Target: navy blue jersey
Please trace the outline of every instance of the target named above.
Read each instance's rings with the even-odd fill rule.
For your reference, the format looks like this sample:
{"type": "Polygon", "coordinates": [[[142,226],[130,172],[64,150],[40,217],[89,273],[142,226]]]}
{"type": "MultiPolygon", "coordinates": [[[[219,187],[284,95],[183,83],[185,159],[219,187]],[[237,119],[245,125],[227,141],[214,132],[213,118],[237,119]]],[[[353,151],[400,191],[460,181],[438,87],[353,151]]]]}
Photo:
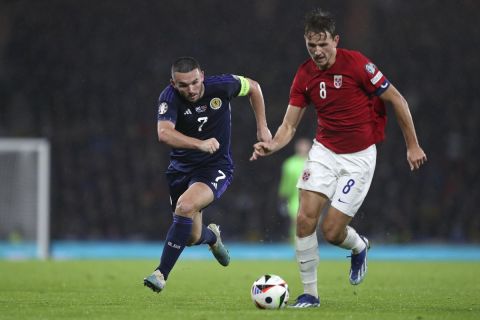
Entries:
{"type": "Polygon", "coordinates": [[[241,88],[241,82],[238,77],[230,74],[207,77],[204,80],[204,94],[202,98],[193,103],[186,100],[170,85],[161,92],[158,102],[158,113],[157,120],[165,120],[173,122],[176,130],[187,136],[203,140],[210,138],[216,138],[220,146],[219,150],[212,154],[191,149],[172,148],[170,155],[171,161],[167,171],[190,172],[196,168],[213,166],[220,167],[233,171],[233,163],[231,155],[231,109],[230,102],[232,98],[239,95],[241,88]]]}

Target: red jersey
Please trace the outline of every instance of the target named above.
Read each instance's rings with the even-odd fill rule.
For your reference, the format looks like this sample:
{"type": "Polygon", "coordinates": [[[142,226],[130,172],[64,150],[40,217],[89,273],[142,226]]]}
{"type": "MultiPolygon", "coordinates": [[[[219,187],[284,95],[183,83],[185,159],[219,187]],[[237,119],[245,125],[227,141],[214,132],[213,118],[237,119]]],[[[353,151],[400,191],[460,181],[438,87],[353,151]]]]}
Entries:
{"type": "Polygon", "coordinates": [[[317,121],[316,140],[331,150],[336,153],[353,153],[364,149],[384,139],[384,130],[386,122],[386,113],[384,103],[378,96],[384,92],[390,84],[380,70],[367,58],[359,52],[337,48],[336,59],[335,63],[327,70],[320,70],[311,58],[305,62],[298,69],[291,87],[289,105],[303,108],[312,103],[315,107],[317,114],[317,121]]]}

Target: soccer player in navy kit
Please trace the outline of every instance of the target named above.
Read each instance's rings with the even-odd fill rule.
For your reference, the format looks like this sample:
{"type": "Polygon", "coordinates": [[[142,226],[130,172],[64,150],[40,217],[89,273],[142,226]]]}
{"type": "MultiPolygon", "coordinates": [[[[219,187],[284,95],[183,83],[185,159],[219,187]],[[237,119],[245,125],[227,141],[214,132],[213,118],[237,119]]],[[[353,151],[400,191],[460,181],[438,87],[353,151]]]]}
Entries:
{"type": "Polygon", "coordinates": [[[170,273],[185,246],[208,244],[214,256],[221,265],[228,266],[230,258],[229,254],[221,240],[219,227],[215,224],[205,226],[202,222],[202,210],[223,194],[231,182],[234,169],[231,152],[231,99],[238,96],[248,96],[256,119],[258,141],[269,142],[272,136],[267,126],[264,101],[261,89],[257,82],[245,77],[228,74],[205,77],[198,62],[193,57],[180,57],[171,66],[171,83],[160,95],[158,102],[157,130],[159,141],[168,145],[172,148],[170,155],[171,161],[166,173],[170,191],[171,204],[173,212],[173,222],[167,234],[159,265],[153,273],[144,279],[144,285],[156,292],[162,291],[170,273]]]}
{"type": "Polygon", "coordinates": [[[251,160],[270,155],[284,147],[292,138],[307,106],[313,104],[317,113],[317,130],[315,139],[297,186],[300,190],[300,204],[297,216],[296,246],[296,256],[304,291],[291,307],[300,308],[318,307],[320,302],[317,290],[317,268],[319,260],[316,230],[322,209],[329,206],[320,226],[326,241],[351,251],[351,264],[349,280],[352,285],[358,285],[364,279],[367,269],[367,251],[369,247],[368,239],[358,234],[349,224],[361,205],[369,189],[376,163],[376,143],[383,139],[386,118],[384,102],[391,104],[405,139],[407,150],[407,161],[411,170],[418,169],[427,159],[417,139],[413,122],[406,100],[371,61],[359,52],[337,48],[339,37],[335,31],[335,22],[331,14],[315,9],[306,16],[304,37],[310,58],[299,67],[291,87],[289,104],[283,121],[271,142],[259,142],[255,144],[251,160]]]}

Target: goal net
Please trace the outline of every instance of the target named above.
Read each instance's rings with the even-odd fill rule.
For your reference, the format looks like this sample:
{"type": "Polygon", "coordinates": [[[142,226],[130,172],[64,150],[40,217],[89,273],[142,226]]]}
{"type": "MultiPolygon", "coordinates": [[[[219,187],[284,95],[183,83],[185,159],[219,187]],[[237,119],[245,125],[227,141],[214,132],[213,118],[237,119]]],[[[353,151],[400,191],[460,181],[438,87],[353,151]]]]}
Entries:
{"type": "Polygon", "coordinates": [[[37,258],[46,259],[49,255],[49,203],[50,181],[50,147],[48,141],[44,139],[0,138],[0,241],[34,243],[36,247],[37,258]]]}

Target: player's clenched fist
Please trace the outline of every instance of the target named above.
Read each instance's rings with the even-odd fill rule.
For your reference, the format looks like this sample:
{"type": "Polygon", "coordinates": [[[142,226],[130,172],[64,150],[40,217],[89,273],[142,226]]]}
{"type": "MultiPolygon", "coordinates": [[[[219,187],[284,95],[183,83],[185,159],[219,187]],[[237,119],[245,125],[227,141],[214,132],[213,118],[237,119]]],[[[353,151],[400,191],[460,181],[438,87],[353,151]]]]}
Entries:
{"type": "Polygon", "coordinates": [[[266,156],[271,154],[273,151],[273,146],[271,142],[259,142],[255,144],[254,143],[253,149],[254,147],[253,153],[250,159],[250,161],[256,160],[260,157],[266,156]]]}
{"type": "Polygon", "coordinates": [[[199,149],[204,152],[208,152],[208,153],[212,154],[218,150],[220,146],[220,145],[216,138],[208,138],[210,139],[204,140],[202,141],[199,146],[199,149]]]}

